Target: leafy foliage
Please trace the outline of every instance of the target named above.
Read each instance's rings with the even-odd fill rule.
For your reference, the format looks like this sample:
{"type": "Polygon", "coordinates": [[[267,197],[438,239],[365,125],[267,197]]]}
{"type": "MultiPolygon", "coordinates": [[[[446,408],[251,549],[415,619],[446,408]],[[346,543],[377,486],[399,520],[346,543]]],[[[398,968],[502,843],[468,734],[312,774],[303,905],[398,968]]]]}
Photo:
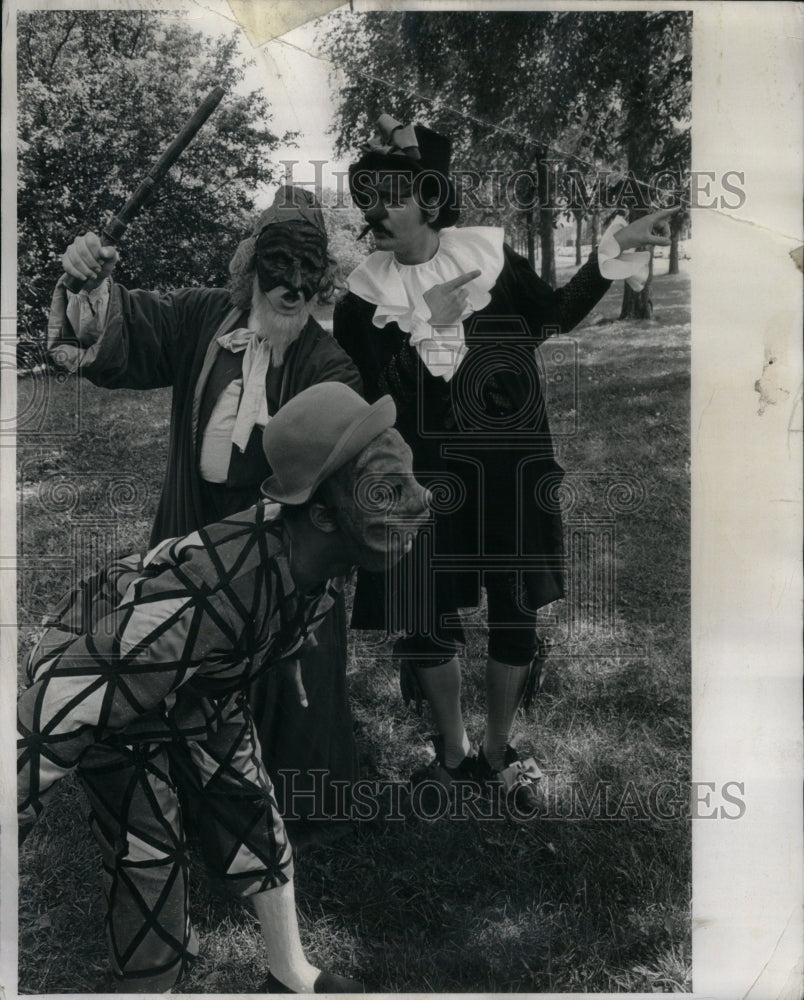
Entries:
{"type": "Polygon", "coordinates": [[[475,170],[487,178],[524,171],[513,200],[510,191],[480,189],[463,212],[466,223],[504,223],[509,231],[524,230],[531,249],[536,228],[541,238],[543,276],[554,283],[552,232],[560,213],[568,208],[565,187],[555,183],[556,174],[571,169],[591,188],[597,171],[632,172],[644,180],[658,170],[684,170],[689,157],[690,17],[687,12],[508,13],[510,12],[387,12],[343,15],[329,19],[322,43],[343,82],[333,130],[339,154],[352,151],[372,133],[372,124],[383,110],[402,121],[421,120],[452,137],[456,170],[475,170]]]}
{"type": "Polygon", "coordinates": [[[266,125],[270,118],[268,104],[259,92],[236,93],[245,71],[234,38],[210,39],[164,14],[140,12],[37,11],[18,15],[18,124],[19,314],[30,335],[41,333],[51,292],[60,270],[58,259],[73,236],[89,229],[99,232],[112,213],[119,209],[159,155],[216,83],[222,85],[228,94],[125,235],[117,275],[129,286],[158,288],[225,282],[232,248],[249,224],[256,192],[274,177],[270,156],[281,140],[266,125]]]}
{"type": "Polygon", "coordinates": [[[358,237],[366,224],[362,214],[345,193],[326,188],[321,195],[324,218],[329,240],[329,251],[338,263],[341,277],[344,278],[365,259],[369,252],[368,242],[359,242],[358,237]]]}

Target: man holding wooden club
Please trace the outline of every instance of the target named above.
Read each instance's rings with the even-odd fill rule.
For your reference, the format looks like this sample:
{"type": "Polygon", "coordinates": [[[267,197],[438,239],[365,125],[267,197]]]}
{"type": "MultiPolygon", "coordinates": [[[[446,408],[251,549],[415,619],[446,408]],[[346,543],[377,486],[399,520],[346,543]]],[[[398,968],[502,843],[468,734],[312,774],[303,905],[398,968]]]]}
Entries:
{"type": "MultiPolygon", "coordinates": [[[[198,529],[253,504],[270,469],[261,445],[261,432],[283,405],[305,388],[324,381],[341,381],[360,392],[360,377],[352,361],[311,314],[315,302],[329,302],[334,291],[336,264],[330,253],[322,209],[310,192],[284,185],[236,249],[230,265],[231,280],[227,288],[192,287],[163,293],[128,289],[112,278],[119,254],[91,232],[75,238],[61,259],[67,278],[86,282],[80,294],[68,293],[63,279],[56,287],[49,323],[49,350],[57,362],[102,387],[145,390],[167,386],[173,389],[166,470],[150,544],[198,529]]],[[[346,617],[341,594],[318,631],[318,645],[301,656],[304,704],[293,686],[275,675],[261,678],[251,695],[265,762],[274,777],[281,809],[298,839],[344,831],[347,825],[307,821],[307,816],[329,812],[331,781],[352,782],[357,778],[356,751],[346,690],[346,617]],[[316,771],[325,777],[317,784],[307,775],[316,771]],[[280,779],[290,773],[295,785],[280,779]]]]}

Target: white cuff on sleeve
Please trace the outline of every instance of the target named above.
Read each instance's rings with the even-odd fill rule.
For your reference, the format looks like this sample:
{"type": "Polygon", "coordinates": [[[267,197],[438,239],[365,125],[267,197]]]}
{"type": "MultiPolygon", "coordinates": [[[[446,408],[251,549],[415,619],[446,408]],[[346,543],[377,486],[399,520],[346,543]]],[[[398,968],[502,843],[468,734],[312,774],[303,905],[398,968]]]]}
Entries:
{"type": "Polygon", "coordinates": [[[66,314],[80,344],[87,349],[99,341],[105,324],[111,289],[111,278],[107,276],[98,286],[89,292],[82,291],[77,293],[67,292],[67,305],[66,314]]]}
{"type": "Polygon", "coordinates": [[[622,250],[613,234],[629,225],[622,216],[617,216],[602,236],[598,248],[598,264],[602,277],[611,280],[624,279],[634,291],[641,291],[649,277],[650,251],[622,250]]]}

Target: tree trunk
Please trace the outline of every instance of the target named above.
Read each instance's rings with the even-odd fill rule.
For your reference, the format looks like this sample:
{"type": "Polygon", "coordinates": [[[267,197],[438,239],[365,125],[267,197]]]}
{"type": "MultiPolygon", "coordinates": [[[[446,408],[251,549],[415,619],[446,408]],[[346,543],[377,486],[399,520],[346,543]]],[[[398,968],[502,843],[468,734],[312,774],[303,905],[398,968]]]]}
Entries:
{"type": "Polygon", "coordinates": [[[536,263],[535,256],[535,226],[534,213],[533,209],[529,209],[525,214],[526,234],[527,256],[528,261],[531,267],[535,270],[536,263]]]}
{"type": "Polygon", "coordinates": [[[621,310],[620,319],[636,319],[643,320],[652,318],[653,314],[652,286],[653,266],[653,254],[651,249],[648,278],[643,289],[638,292],[633,291],[627,283],[624,284],[624,292],[621,310]]]}
{"type": "Polygon", "coordinates": [[[597,247],[600,240],[600,208],[595,208],[591,213],[592,227],[591,242],[593,247],[597,247]]]}
{"type": "Polygon", "coordinates": [[[541,262],[540,277],[554,289],[556,285],[555,252],[555,238],[553,226],[553,210],[549,208],[539,208],[539,228],[541,256],[541,262]]]}
{"type": "Polygon", "coordinates": [[[670,218],[670,236],[671,242],[670,246],[668,274],[679,274],[679,242],[685,219],[685,213],[679,212],[670,218]]]}
{"type": "Polygon", "coordinates": [[[552,206],[554,194],[551,190],[551,170],[549,162],[544,159],[546,151],[542,149],[540,157],[536,163],[536,178],[538,187],[537,191],[539,208],[538,213],[538,222],[540,253],[541,260],[540,275],[553,289],[556,285],[555,254],[555,235],[553,225],[555,210],[552,206]]]}
{"type": "Polygon", "coordinates": [[[671,233],[671,241],[669,253],[669,263],[668,274],[679,274],[679,233],[671,233]]]}
{"type": "Polygon", "coordinates": [[[583,229],[583,213],[577,212],[575,216],[576,226],[576,243],[575,262],[576,266],[580,266],[582,262],[582,254],[581,249],[583,229]]]}

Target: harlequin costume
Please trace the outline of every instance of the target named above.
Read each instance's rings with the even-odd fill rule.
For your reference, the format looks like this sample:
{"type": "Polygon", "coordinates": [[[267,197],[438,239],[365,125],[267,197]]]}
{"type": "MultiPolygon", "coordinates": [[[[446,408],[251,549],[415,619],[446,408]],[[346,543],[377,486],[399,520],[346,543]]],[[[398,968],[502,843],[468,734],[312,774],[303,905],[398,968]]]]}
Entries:
{"type": "MultiPolygon", "coordinates": [[[[258,499],[260,482],[271,472],[260,443],[261,426],[305,387],[327,381],[341,381],[360,392],[360,377],[348,356],[311,316],[279,364],[273,356],[252,362],[254,339],[247,300],[235,304],[228,289],[189,288],[163,293],[127,289],[109,279],[87,296],[69,297],[61,281],[56,288],[49,323],[49,345],[53,357],[64,358],[64,345],[75,345],[77,333],[82,350],[75,357],[67,356],[71,367],[100,387],[142,389],[173,386],[166,470],[150,544],[188,533],[248,507],[258,499]],[[255,415],[242,432],[234,420],[256,379],[265,385],[255,415]],[[209,457],[224,448],[222,474],[208,474],[209,457]],[[221,417],[221,406],[230,398],[233,411],[221,417]]],[[[316,808],[310,797],[300,796],[286,808],[280,771],[301,772],[297,786],[307,788],[306,773],[319,768],[331,779],[352,782],[357,776],[356,752],[346,688],[346,618],[343,597],[337,597],[331,615],[320,625],[318,645],[302,654],[302,670],[309,701],[306,710],[278,676],[260,678],[251,697],[267,767],[274,776],[282,810],[303,816],[316,808]]],[[[297,188],[281,188],[272,206],[257,219],[253,233],[239,246],[231,267],[252,267],[260,239],[294,230],[318,233],[326,248],[323,214],[311,194],[297,188]]]]}
{"type": "Polygon", "coordinates": [[[289,571],[287,533],[277,506],[262,504],[180,539],[166,541],[142,559],[134,556],[110,564],[65,597],[27,663],[28,688],[19,699],[18,795],[22,839],[57,781],[76,765],[91,804],[91,827],[101,849],[108,902],[107,936],[114,972],[129,979],[178,976],[197,947],[188,916],[188,857],[177,787],[190,790],[197,803],[202,845],[209,870],[238,896],[250,896],[289,880],[293,871],[292,854],[261,755],[247,696],[250,684],[278,658],[293,652],[326,616],[338,592],[332,581],[306,597],[298,594],[289,571]]]}
{"type": "MultiPolygon", "coordinates": [[[[26,664],[29,686],[18,701],[18,806],[21,840],[26,836],[57,780],[76,767],[92,807],[91,826],[103,853],[108,904],[107,929],[114,970],[131,990],[160,992],[172,986],[197,948],[187,912],[187,854],[180,792],[188,792],[201,826],[203,848],[210,870],[239,896],[254,896],[266,943],[273,943],[273,960],[299,964],[300,941],[287,894],[268,892],[288,884],[292,875],[291,851],[262,759],[247,695],[253,680],[303,648],[330,610],[341,581],[326,577],[356,562],[392,558],[398,544],[383,529],[385,510],[364,509],[354,500],[358,477],[389,478],[398,486],[394,510],[412,532],[427,518],[426,493],[412,476],[409,450],[392,426],[396,411],[389,396],[371,406],[342,383],[321,383],[298,394],[265,429],[262,441],[273,470],[261,489],[283,506],[261,504],[183,538],[165,541],[146,556],[120,559],[86,580],[64,599],[26,664]]],[[[362,984],[315,969],[314,992],[360,992],[362,984]]],[[[268,992],[290,992],[271,972],[268,992]]]]}

